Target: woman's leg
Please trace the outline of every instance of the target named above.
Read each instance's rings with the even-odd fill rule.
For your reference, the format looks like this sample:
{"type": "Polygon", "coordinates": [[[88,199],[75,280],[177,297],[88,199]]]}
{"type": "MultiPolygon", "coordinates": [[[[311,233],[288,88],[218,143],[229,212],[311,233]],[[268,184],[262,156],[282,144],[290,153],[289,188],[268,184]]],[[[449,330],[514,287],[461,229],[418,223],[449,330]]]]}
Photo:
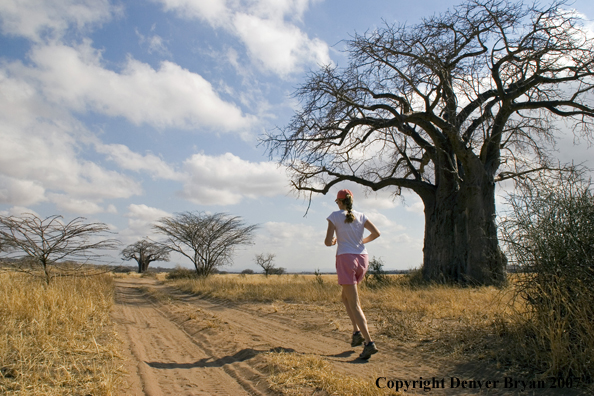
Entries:
{"type": "Polygon", "coordinates": [[[347,285],[342,284],[342,299],[348,314],[353,324],[354,331],[360,330],[364,338],[366,343],[368,343],[372,341],[369,333],[365,316],[361,308],[358,297],[357,284],[347,285]]]}
{"type": "Polygon", "coordinates": [[[359,331],[359,326],[358,328],[357,323],[353,314],[353,312],[350,307],[350,305],[346,296],[344,287],[343,286],[342,293],[342,301],[345,306],[348,315],[352,323],[353,329],[353,333],[359,331]]]}

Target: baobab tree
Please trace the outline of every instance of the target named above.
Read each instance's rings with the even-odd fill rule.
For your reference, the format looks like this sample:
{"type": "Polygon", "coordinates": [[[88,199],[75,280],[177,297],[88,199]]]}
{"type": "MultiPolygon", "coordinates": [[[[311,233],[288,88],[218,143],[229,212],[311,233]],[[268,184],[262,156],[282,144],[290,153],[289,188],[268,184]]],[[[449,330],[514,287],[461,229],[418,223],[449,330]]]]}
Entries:
{"type": "Polygon", "coordinates": [[[85,223],[86,218],[78,217],[68,222],[64,222],[62,216],[54,215],[42,219],[36,215],[29,213],[19,216],[0,216],[0,244],[6,246],[3,256],[14,259],[11,265],[14,269],[34,275],[41,275],[48,285],[54,276],[66,274],[73,275],[82,274],[82,265],[90,262],[97,263],[102,257],[100,250],[118,248],[119,240],[105,237],[110,234],[109,227],[103,223],[85,223]]]}
{"type": "Polygon", "coordinates": [[[162,218],[154,226],[155,230],[166,237],[164,244],[174,251],[188,258],[194,265],[198,275],[206,277],[217,267],[231,264],[234,251],[238,246],[252,244],[254,232],[258,225],[246,225],[240,216],[232,216],[225,213],[216,213],[212,214],[189,212],[184,212],[171,217],[162,218]]]}
{"type": "Polygon", "coordinates": [[[590,137],[592,133],[594,68],[593,40],[575,12],[569,10],[567,1],[558,1],[546,6],[495,0],[471,0],[443,14],[424,19],[419,25],[387,25],[361,35],[357,34],[346,44],[351,63],[345,68],[327,66],[312,74],[296,92],[303,105],[287,126],[268,133],[264,140],[270,155],[290,170],[294,188],[307,194],[325,193],[342,181],[354,182],[373,190],[387,189],[397,195],[405,188],[417,194],[424,203],[425,225],[422,273],[427,280],[496,285],[504,279],[505,257],[500,249],[497,236],[495,197],[496,182],[528,177],[534,172],[551,167],[552,161],[546,150],[555,142],[555,133],[561,119],[581,136],[590,137]]]}
{"type": "Polygon", "coordinates": [[[170,250],[168,247],[156,242],[151,241],[145,238],[127,246],[121,253],[122,259],[127,261],[134,259],[138,265],[138,273],[142,273],[146,272],[151,262],[158,261],[169,261],[169,254],[170,250]]]}

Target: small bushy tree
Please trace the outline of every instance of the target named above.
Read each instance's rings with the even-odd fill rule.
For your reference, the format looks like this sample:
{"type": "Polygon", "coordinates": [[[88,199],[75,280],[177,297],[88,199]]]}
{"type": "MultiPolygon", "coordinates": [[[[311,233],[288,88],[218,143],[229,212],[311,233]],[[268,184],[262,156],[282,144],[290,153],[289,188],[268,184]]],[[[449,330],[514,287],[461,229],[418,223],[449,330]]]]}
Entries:
{"type": "Polygon", "coordinates": [[[369,267],[365,277],[367,286],[378,286],[386,284],[389,282],[386,272],[383,268],[384,264],[382,259],[373,257],[373,258],[369,263],[369,267]]]}

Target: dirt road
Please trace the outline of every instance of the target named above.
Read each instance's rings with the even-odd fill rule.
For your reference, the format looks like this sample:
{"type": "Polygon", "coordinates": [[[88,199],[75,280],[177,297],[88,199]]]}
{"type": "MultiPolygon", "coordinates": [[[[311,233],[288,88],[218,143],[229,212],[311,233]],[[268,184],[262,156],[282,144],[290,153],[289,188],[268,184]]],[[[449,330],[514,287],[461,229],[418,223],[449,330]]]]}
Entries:
{"type": "MultiPolygon", "coordinates": [[[[287,351],[318,355],[331,362],[334,372],[362,377],[374,388],[378,377],[395,380],[444,379],[448,388],[452,377],[468,380],[501,379],[499,389],[463,389],[461,385],[456,389],[433,389],[423,392],[410,391],[403,394],[421,394],[456,395],[469,394],[574,395],[579,393],[566,391],[559,393],[543,389],[520,391],[521,385],[514,389],[502,389],[504,373],[474,364],[459,364],[435,355],[423,355],[423,345],[402,343],[379,337],[376,341],[381,352],[366,362],[356,359],[360,348],[351,348],[349,342],[349,323],[345,313],[329,312],[329,308],[312,305],[278,303],[260,304],[243,304],[209,300],[181,293],[153,279],[126,278],[116,280],[116,303],[113,316],[117,331],[123,343],[125,366],[129,374],[121,395],[134,396],[257,395],[274,395],[266,380],[267,370],[263,353],[271,351],[287,351]]],[[[311,389],[303,394],[324,394],[311,389]]],[[[391,394],[387,388],[385,394],[391,394]]]]}

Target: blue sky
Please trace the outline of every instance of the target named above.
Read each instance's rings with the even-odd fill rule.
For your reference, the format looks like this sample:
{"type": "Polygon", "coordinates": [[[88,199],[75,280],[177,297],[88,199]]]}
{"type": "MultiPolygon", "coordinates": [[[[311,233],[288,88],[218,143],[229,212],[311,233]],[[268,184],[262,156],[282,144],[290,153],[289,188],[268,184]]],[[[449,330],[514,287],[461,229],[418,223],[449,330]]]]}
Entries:
{"type": "MultiPolygon", "coordinates": [[[[286,125],[299,105],[290,94],[306,79],[306,73],[322,64],[346,65],[344,42],[355,32],[361,33],[387,21],[415,24],[421,17],[444,11],[459,2],[426,0],[404,1],[272,0],[142,0],[120,1],[96,0],[3,0],[0,4],[0,213],[4,215],[32,212],[42,216],[62,214],[66,219],[79,216],[109,224],[125,245],[152,234],[151,224],[161,217],[184,211],[228,212],[260,225],[253,247],[238,249],[232,270],[255,269],[253,255],[265,252],[277,254],[276,264],[292,271],[334,270],[334,249],[323,246],[327,215],[335,209],[334,195],[315,197],[306,218],[307,202],[289,189],[287,176],[258,144],[258,137],[265,131],[286,125]]],[[[382,232],[382,237],[368,246],[370,255],[382,258],[388,270],[418,267],[422,259],[423,218],[421,201],[407,193],[404,201],[392,197],[390,191],[367,194],[357,186],[345,183],[355,194],[355,208],[366,212],[382,232]]],[[[587,162],[593,153],[584,143],[574,147],[572,135],[561,136],[558,155],[562,161],[587,162]]],[[[594,18],[592,1],[579,0],[572,5],[590,21],[594,18]]],[[[182,258],[174,257],[171,263],[154,263],[161,266],[191,265],[182,258]]],[[[112,262],[119,263],[116,252],[112,262]]]]}

